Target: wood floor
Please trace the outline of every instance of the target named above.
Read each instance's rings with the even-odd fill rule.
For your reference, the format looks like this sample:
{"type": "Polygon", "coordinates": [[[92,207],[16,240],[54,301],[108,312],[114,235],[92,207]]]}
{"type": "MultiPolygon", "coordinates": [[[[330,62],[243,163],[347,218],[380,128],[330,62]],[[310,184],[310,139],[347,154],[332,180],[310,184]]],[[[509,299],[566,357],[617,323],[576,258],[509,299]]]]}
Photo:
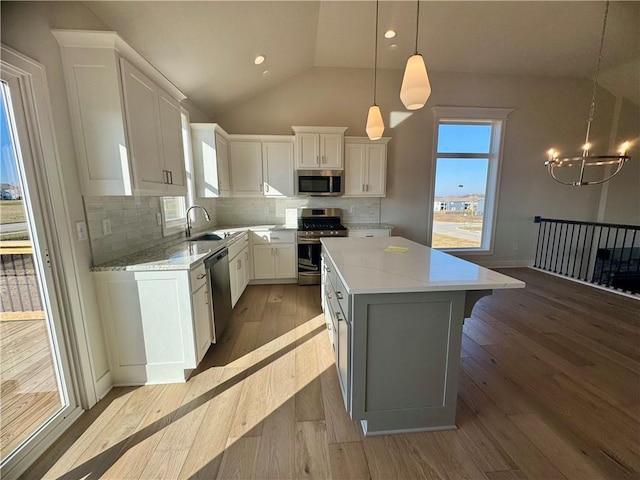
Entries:
{"type": "Polygon", "coordinates": [[[209,351],[200,370],[185,384],[115,389],[81,419],[27,474],[25,478],[95,479],[100,478],[274,478],[486,479],[491,480],[554,479],[638,479],[640,475],[640,302],[527,269],[513,269],[504,272],[527,282],[527,289],[501,291],[481,300],[465,324],[458,401],[457,430],[364,438],[358,424],[349,420],[344,409],[319,302],[318,287],[278,286],[249,286],[235,310],[235,317],[222,343],[209,351]]]}
{"type": "MultiPolygon", "coordinates": [[[[6,458],[12,451],[62,407],[52,360],[51,348],[45,320],[41,319],[0,321],[0,451],[1,458],[6,458]]],[[[21,312],[27,318],[35,312],[21,312]]]]}

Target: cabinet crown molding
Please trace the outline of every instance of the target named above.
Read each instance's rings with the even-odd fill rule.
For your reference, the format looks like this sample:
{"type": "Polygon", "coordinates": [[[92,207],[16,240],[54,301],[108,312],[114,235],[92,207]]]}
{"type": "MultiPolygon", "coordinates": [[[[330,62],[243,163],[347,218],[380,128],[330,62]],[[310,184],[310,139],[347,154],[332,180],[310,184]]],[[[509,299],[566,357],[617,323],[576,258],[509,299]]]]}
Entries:
{"type": "Polygon", "coordinates": [[[110,31],[76,30],[55,29],[50,30],[61,48],[111,48],[118,52],[122,57],[130,61],[146,75],[148,76],[177,100],[182,101],[187,98],[184,94],[153,65],[123,40],[116,32],[110,31]]]}
{"type": "Polygon", "coordinates": [[[291,126],[292,130],[296,133],[338,133],[342,134],[346,131],[348,127],[338,127],[316,126],[291,126]]]}

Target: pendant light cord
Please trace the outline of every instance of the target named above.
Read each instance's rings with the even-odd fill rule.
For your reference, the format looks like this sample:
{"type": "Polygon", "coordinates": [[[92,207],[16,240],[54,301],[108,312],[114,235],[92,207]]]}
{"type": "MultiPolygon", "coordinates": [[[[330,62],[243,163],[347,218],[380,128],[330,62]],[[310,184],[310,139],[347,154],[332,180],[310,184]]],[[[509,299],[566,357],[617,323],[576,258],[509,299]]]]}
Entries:
{"type": "Polygon", "coordinates": [[[418,55],[418,41],[419,21],[419,12],[420,0],[417,0],[417,6],[416,23],[416,27],[415,46],[415,52],[414,54],[418,55]]]}
{"type": "Polygon", "coordinates": [[[377,54],[378,32],[378,16],[379,2],[380,1],[376,0],[376,22],[375,31],[374,64],[374,105],[376,105],[377,81],[377,54]]]}
{"type": "Polygon", "coordinates": [[[605,10],[601,33],[600,44],[595,75],[593,83],[592,95],[590,109],[588,118],[585,145],[589,143],[590,130],[595,111],[596,91],[597,93],[598,80],[603,50],[606,26],[609,7],[609,0],[607,0],[605,10]]]}

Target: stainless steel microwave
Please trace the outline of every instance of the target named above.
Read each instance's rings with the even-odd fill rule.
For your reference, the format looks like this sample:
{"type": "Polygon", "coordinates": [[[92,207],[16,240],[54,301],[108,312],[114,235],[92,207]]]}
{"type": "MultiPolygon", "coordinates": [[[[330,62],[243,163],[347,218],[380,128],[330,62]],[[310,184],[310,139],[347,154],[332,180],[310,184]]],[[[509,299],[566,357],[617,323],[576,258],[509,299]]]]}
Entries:
{"type": "Polygon", "coordinates": [[[339,170],[296,170],[295,194],[302,196],[343,196],[344,190],[343,171],[339,170]]]}

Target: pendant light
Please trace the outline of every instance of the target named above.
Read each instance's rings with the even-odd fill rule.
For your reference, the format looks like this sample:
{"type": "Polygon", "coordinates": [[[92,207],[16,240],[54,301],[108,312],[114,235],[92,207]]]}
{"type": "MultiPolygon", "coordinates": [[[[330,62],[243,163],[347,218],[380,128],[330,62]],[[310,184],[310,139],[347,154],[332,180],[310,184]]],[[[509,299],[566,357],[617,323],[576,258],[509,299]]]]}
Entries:
{"type": "Polygon", "coordinates": [[[366,132],[370,140],[377,140],[382,137],[384,130],[384,124],[380,108],[376,103],[377,71],[377,51],[378,29],[378,11],[379,5],[378,0],[376,0],[376,11],[375,42],[375,46],[374,50],[375,54],[374,61],[374,86],[373,105],[369,108],[366,126],[366,132]]]}
{"type": "Polygon", "coordinates": [[[416,110],[422,108],[426,103],[431,93],[431,88],[426,68],[423,57],[418,52],[419,13],[419,7],[420,1],[418,0],[417,5],[416,24],[415,53],[407,61],[401,88],[400,95],[401,101],[408,110],[416,110]]]}
{"type": "Polygon", "coordinates": [[[609,1],[607,0],[605,9],[596,69],[593,84],[591,103],[587,123],[585,143],[582,147],[582,156],[561,158],[558,151],[553,148],[547,151],[548,159],[545,163],[549,173],[554,180],[561,184],[575,186],[597,185],[608,181],[620,172],[626,161],[630,160],[630,156],[626,155],[626,152],[630,146],[630,142],[625,142],[621,145],[617,154],[597,155],[592,155],[590,152],[592,146],[589,140],[591,125],[594,117],[596,93],[598,84],[598,78],[603,49],[609,5],[609,1]],[[584,175],[586,168],[597,166],[613,166],[617,166],[613,172],[606,172],[603,178],[597,180],[587,181],[584,180],[584,175]],[[567,168],[574,167],[579,168],[576,181],[568,181],[557,178],[555,168],[567,168]]]}

